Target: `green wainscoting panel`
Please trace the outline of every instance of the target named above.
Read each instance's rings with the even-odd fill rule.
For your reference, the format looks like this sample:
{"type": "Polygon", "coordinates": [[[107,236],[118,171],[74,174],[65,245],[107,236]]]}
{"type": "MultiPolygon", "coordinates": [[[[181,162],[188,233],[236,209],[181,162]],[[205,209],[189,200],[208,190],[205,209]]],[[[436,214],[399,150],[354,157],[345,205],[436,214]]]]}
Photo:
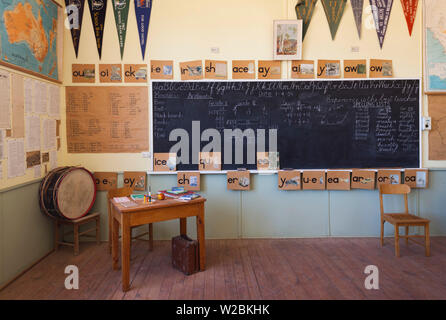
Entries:
{"type": "MultiPolygon", "coordinates": [[[[277,187],[277,175],[251,174],[252,191],[232,191],[226,190],[226,174],[201,174],[202,195],[207,198],[205,219],[206,237],[210,239],[310,237],[324,237],[328,236],[351,237],[363,236],[372,237],[379,237],[379,202],[378,191],[355,190],[349,191],[279,191],[277,187]]],[[[38,204],[38,193],[39,181],[0,191],[0,286],[9,281],[53,249],[53,228],[52,221],[41,213],[38,204]]],[[[429,189],[413,190],[409,198],[409,205],[412,212],[421,216],[431,219],[431,235],[446,235],[446,170],[429,171],[429,189]]],[[[98,192],[93,211],[101,213],[101,239],[108,240],[108,217],[106,192],[98,192]]],[[[168,221],[154,224],[154,238],[167,240],[179,233],[179,221],[168,221]]],[[[153,193],[176,185],[176,175],[150,175],[147,179],[153,193]]],[[[401,199],[390,197],[384,200],[386,208],[393,211],[402,210],[401,199]]],[[[196,234],[195,219],[188,218],[188,234],[193,238],[196,234]]],[[[386,228],[386,235],[393,235],[393,228],[389,224],[386,228]]],[[[118,185],[122,185],[122,174],[118,174],[118,185]]],[[[148,230],[143,225],[139,232],[148,230]]]]}
{"type": "Polygon", "coordinates": [[[430,231],[431,235],[446,235],[446,171],[430,171],[429,176],[429,188],[427,189],[419,190],[420,196],[419,195],[420,203],[420,215],[431,220],[430,227],[430,231]]]}
{"type": "Polygon", "coordinates": [[[10,280],[29,267],[53,249],[53,225],[51,220],[40,212],[38,201],[38,194],[39,182],[37,182],[1,193],[1,219],[0,249],[1,257],[1,271],[0,286],[10,280]]]}
{"type": "Polygon", "coordinates": [[[259,175],[253,174],[251,177],[252,190],[248,191],[242,191],[242,236],[248,238],[262,238],[277,237],[281,238],[296,237],[323,237],[329,235],[328,204],[328,191],[312,191],[308,190],[290,191],[282,191],[278,189],[277,175],[259,175]]]}

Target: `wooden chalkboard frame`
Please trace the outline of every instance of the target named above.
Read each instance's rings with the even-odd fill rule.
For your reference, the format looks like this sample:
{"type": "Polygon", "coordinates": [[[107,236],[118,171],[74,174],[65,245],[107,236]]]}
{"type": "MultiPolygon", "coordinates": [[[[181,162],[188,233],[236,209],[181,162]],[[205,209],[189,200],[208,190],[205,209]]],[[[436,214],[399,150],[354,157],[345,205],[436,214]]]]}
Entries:
{"type": "MultiPolygon", "coordinates": [[[[344,81],[382,81],[415,80],[419,82],[419,142],[419,161],[418,166],[413,169],[423,168],[423,154],[422,131],[422,100],[423,94],[422,85],[423,81],[421,77],[408,77],[406,78],[350,78],[328,79],[270,79],[266,80],[258,79],[236,79],[220,80],[212,79],[192,80],[184,81],[185,82],[265,82],[279,82],[283,81],[292,82],[306,82],[310,81],[319,82],[324,82],[329,81],[333,82],[344,81]]],[[[153,90],[153,82],[184,82],[181,80],[150,79],[148,82],[149,102],[149,149],[151,152],[148,174],[163,175],[172,175],[185,170],[178,170],[171,172],[159,172],[153,171],[154,144],[153,139],[153,98],[152,94],[153,90]]],[[[263,175],[268,175],[275,174],[280,170],[248,170],[252,173],[263,175]]],[[[229,170],[207,171],[195,170],[201,174],[226,174],[229,170]]],[[[309,171],[318,170],[326,170],[330,168],[312,169],[293,168],[293,170],[309,171]]],[[[368,168],[371,170],[376,170],[381,168],[368,168]]],[[[350,170],[355,168],[345,168],[345,170],[350,170]]],[[[405,168],[395,168],[392,169],[403,169],[405,168]]]]}

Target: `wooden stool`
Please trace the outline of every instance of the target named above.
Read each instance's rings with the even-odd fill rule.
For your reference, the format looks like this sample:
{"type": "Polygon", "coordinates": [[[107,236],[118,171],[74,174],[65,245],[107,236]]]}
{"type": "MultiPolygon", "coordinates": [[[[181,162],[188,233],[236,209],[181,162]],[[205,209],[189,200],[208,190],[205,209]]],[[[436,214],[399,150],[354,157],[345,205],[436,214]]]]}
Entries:
{"type": "Polygon", "coordinates": [[[79,255],[79,237],[83,235],[87,237],[95,237],[92,235],[85,235],[88,233],[95,231],[96,233],[96,241],[98,245],[100,242],[100,213],[92,213],[78,219],[72,220],[59,219],[55,219],[55,239],[54,243],[55,251],[59,250],[58,249],[59,245],[65,245],[74,247],[74,255],[79,255]],[[91,222],[94,220],[97,222],[95,227],[79,233],[80,226],[87,223],[91,222]],[[64,241],[65,236],[72,233],[73,233],[74,240],[73,243],[67,242],[64,241]],[[75,230],[64,233],[63,225],[72,225],[75,230]],[[60,226],[62,226],[62,240],[60,240],[59,229],[60,226]]]}

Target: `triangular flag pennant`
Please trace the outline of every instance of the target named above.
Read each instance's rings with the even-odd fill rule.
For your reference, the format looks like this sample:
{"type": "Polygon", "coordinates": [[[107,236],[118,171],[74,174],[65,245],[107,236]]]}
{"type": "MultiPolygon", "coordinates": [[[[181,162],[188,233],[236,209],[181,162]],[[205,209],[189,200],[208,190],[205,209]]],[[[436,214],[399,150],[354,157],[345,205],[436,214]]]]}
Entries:
{"type": "Polygon", "coordinates": [[[130,0],[112,0],[112,3],[114,12],[115,20],[118,36],[120,49],[121,59],[122,61],[124,51],[126,35],[127,28],[128,14],[129,10],[130,0]]]}
{"type": "Polygon", "coordinates": [[[139,32],[140,43],[142,54],[142,58],[144,61],[146,46],[147,38],[150,18],[152,7],[152,0],[135,0],[135,11],[137,23],[138,32],[139,32]]]}
{"type": "Polygon", "coordinates": [[[83,15],[84,9],[85,0],[65,0],[66,12],[68,20],[74,48],[75,52],[76,58],[78,57],[78,52],[81,32],[83,15]]]}
{"type": "Polygon", "coordinates": [[[361,28],[362,22],[363,6],[364,0],[350,0],[353,12],[354,18],[356,25],[358,33],[359,38],[361,38],[361,28]]]}
{"type": "Polygon", "coordinates": [[[89,7],[94,30],[99,57],[101,59],[104,28],[104,25],[106,13],[107,1],[105,0],[88,0],[89,7]]]}
{"type": "Polygon", "coordinates": [[[304,39],[310,23],[311,21],[314,10],[314,8],[317,2],[317,0],[302,0],[296,4],[295,9],[297,17],[298,20],[302,20],[303,22],[303,38],[301,39],[304,39]]]}
{"type": "Polygon", "coordinates": [[[386,33],[390,15],[392,7],[393,0],[369,0],[377,33],[381,49],[383,45],[386,33]]]}
{"type": "Polygon", "coordinates": [[[418,0],[401,0],[401,2],[406,20],[409,32],[410,37],[412,34],[413,27],[416,16],[418,4],[418,0]]]}
{"type": "Polygon", "coordinates": [[[337,31],[344,11],[346,3],[347,0],[321,0],[323,5],[324,9],[326,15],[330,30],[332,39],[334,40],[337,31]]]}

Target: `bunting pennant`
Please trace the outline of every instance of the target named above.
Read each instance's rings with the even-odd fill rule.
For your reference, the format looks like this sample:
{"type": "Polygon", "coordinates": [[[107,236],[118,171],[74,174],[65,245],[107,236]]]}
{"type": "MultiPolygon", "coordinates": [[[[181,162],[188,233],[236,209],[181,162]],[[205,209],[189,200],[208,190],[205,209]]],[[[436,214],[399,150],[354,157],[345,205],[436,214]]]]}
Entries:
{"type": "Polygon", "coordinates": [[[152,7],[152,0],[135,0],[135,11],[137,23],[138,32],[139,32],[140,43],[142,54],[142,58],[144,61],[148,31],[150,18],[152,7]]]}
{"type": "Polygon", "coordinates": [[[390,15],[392,7],[393,0],[369,0],[377,33],[381,49],[382,49],[386,33],[390,15]]]}
{"type": "Polygon", "coordinates": [[[102,45],[106,12],[107,0],[88,0],[89,7],[94,30],[99,57],[101,60],[102,49],[102,45]]]}
{"type": "Polygon", "coordinates": [[[409,32],[410,37],[412,34],[413,27],[416,16],[418,4],[418,0],[401,0],[401,2],[406,20],[409,32]]]}
{"type": "Polygon", "coordinates": [[[347,0],[321,0],[323,5],[324,9],[326,15],[330,30],[332,39],[334,40],[337,31],[344,11],[347,0]]]}
{"type": "Polygon", "coordinates": [[[310,23],[311,21],[314,10],[314,8],[317,2],[317,0],[301,0],[296,4],[295,9],[297,17],[298,20],[302,20],[303,22],[303,36],[302,40],[304,39],[310,23]]]}
{"type": "Polygon", "coordinates": [[[361,30],[362,22],[363,6],[364,0],[350,0],[353,12],[354,18],[356,25],[359,38],[361,38],[361,30]]]}
{"type": "Polygon", "coordinates": [[[130,0],[112,0],[113,9],[114,13],[116,26],[117,30],[120,49],[121,59],[122,61],[124,51],[126,35],[127,28],[128,14],[129,10],[130,0]]]}
{"type": "Polygon", "coordinates": [[[76,58],[78,57],[78,52],[81,32],[83,15],[84,10],[85,0],[65,0],[66,12],[69,24],[72,40],[75,52],[76,58]]]}

